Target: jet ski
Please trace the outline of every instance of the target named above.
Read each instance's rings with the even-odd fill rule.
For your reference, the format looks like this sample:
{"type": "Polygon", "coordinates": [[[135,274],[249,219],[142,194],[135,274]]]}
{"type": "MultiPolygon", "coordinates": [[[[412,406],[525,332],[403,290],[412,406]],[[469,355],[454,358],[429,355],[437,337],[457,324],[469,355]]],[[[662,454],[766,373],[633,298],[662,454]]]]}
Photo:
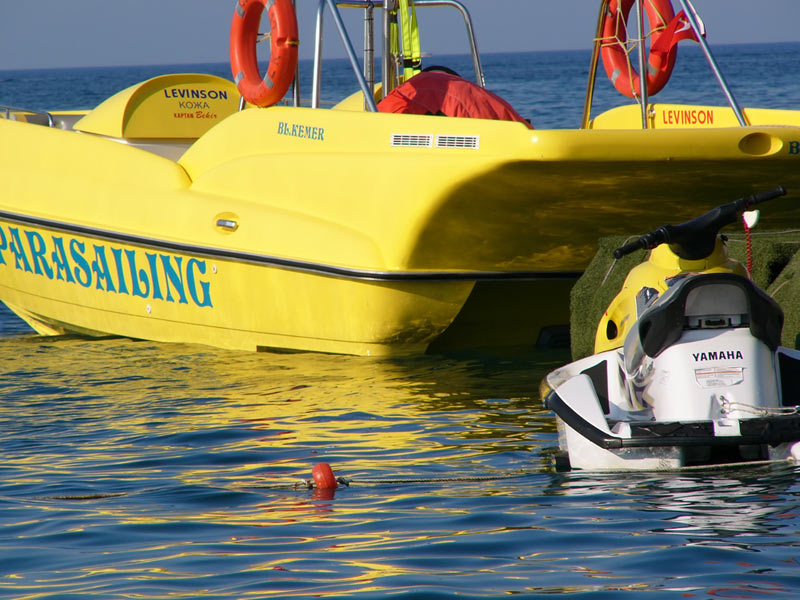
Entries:
{"type": "Polygon", "coordinates": [[[555,413],[559,441],[556,469],[613,470],[663,470],[770,461],[800,461],[800,352],[780,346],[783,314],[779,304],[753,283],[745,266],[730,258],[720,229],[744,216],[758,218],[754,206],[786,194],[784,187],[729,202],[680,225],[664,225],[613,251],[616,259],[639,250],[651,250],[648,259],[630,271],[621,290],[600,320],[595,340],[595,353],[549,373],[541,385],[544,406],[555,413]]]}

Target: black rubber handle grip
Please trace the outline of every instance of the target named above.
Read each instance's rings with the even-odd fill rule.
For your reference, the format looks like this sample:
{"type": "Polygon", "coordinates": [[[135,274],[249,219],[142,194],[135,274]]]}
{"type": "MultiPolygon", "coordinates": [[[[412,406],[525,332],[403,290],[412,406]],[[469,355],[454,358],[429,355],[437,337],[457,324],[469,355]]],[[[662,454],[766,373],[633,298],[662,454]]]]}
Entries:
{"type": "Polygon", "coordinates": [[[713,248],[715,239],[720,229],[726,225],[735,222],[737,214],[748,210],[756,205],[785,195],[787,191],[783,185],[773,189],[741,198],[727,204],[716,207],[707,213],[680,225],[665,225],[643,235],[636,240],[614,250],[613,255],[617,260],[640,249],[652,249],[663,243],[676,244],[675,252],[683,258],[697,259],[709,256],[713,248]]]}
{"type": "Polygon", "coordinates": [[[642,238],[638,238],[638,239],[632,242],[626,244],[618,248],[613,251],[613,256],[617,259],[619,259],[638,250],[646,248],[645,247],[642,242],[642,238]]]}
{"type": "Polygon", "coordinates": [[[662,226],[655,230],[643,235],[636,240],[626,244],[621,247],[614,250],[613,255],[617,260],[640,249],[650,249],[654,248],[662,243],[669,242],[669,233],[666,227],[662,226]]]}
{"type": "Polygon", "coordinates": [[[745,205],[745,210],[757,204],[780,197],[786,194],[788,190],[783,186],[779,186],[779,187],[760,193],[749,196],[742,199],[745,205]]]}

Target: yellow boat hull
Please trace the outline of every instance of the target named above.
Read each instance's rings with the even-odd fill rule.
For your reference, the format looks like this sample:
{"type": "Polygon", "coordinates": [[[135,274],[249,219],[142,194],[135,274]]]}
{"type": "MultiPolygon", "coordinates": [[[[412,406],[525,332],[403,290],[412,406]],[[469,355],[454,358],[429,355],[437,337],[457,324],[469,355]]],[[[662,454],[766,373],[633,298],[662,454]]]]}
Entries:
{"type": "Polygon", "coordinates": [[[192,342],[227,348],[250,350],[282,348],[369,355],[424,352],[429,342],[446,328],[458,312],[474,286],[469,282],[436,283],[416,282],[400,285],[378,281],[361,281],[279,268],[199,253],[178,252],[161,247],[138,245],[4,221],[0,226],[8,251],[4,252],[3,276],[0,292],[5,302],[41,334],[76,332],[92,335],[112,334],[169,342],[192,342]]]}
{"type": "MultiPolygon", "coordinates": [[[[589,130],[530,130],[520,123],[364,112],[280,107],[237,111],[230,82],[208,77],[182,75],[158,78],[126,90],[87,114],[77,116],[71,131],[0,119],[0,298],[41,333],[78,332],[205,344],[236,349],[291,349],[366,355],[384,355],[497,346],[532,346],[554,340],[568,321],[568,296],[571,284],[593,256],[598,236],[644,231],[655,223],[682,220],[704,207],[776,184],[800,190],[800,113],[783,114],[784,126],[666,128],[636,132],[615,119],[612,130],[602,128],[602,118],[589,130]],[[189,126],[186,115],[173,109],[179,97],[203,88],[208,108],[189,126]]],[[[773,227],[796,226],[800,212],[787,200],[769,215],[773,227]]]]}
{"type": "Polygon", "coordinates": [[[40,334],[51,335],[74,332],[91,336],[117,335],[168,342],[188,342],[241,350],[270,350],[289,349],[377,356],[424,353],[433,343],[438,350],[525,346],[540,339],[542,325],[556,327],[564,322],[564,305],[552,306],[549,299],[555,289],[562,299],[570,290],[572,279],[512,282],[480,281],[422,273],[406,280],[394,280],[391,273],[361,273],[297,264],[277,264],[271,256],[237,256],[215,248],[186,247],[182,252],[173,244],[101,232],[81,233],[79,228],[44,226],[22,216],[14,220],[0,220],[0,298],[40,334]]]}

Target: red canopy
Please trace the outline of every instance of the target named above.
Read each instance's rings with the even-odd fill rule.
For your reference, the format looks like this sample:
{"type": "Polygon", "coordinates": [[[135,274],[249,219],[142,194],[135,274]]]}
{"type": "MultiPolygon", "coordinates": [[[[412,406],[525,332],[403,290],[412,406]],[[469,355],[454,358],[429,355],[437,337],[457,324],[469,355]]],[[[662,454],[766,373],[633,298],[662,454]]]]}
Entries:
{"type": "Polygon", "coordinates": [[[532,129],[531,124],[515,111],[510,104],[495,94],[477,85],[458,76],[436,71],[427,71],[416,75],[395,89],[377,104],[380,112],[397,113],[423,114],[514,121],[522,122],[532,129]]]}

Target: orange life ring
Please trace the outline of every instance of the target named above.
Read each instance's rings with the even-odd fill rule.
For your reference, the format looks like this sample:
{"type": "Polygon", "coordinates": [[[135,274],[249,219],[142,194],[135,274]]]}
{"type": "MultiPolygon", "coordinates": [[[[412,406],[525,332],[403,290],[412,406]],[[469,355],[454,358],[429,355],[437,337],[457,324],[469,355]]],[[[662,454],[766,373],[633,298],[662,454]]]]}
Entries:
{"type": "Polygon", "coordinates": [[[230,42],[230,56],[232,73],[237,87],[244,98],[249,102],[258,106],[270,106],[281,100],[288,90],[295,75],[298,57],[298,27],[292,0],[238,0],[232,22],[230,42]],[[256,50],[258,31],[262,14],[266,7],[270,23],[270,60],[265,76],[261,78],[256,50]]]}
{"type": "MultiPolygon", "coordinates": [[[[627,40],[626,25],[634,0],[611,0],[602,27],[602,59],[607,75],[619,92],[629,97],[640,96],[640,76],[631,65],[625,46],[627,40]]],[[[670,53],[665,57],[661,54],[651,51],[664,29],[675,17],[670,0],[646,0],[645,7],[651,30],[650,39],[651,50],[647,60],[647,73],[646,82],[648,95],[655,94],[662,89],[669,79],[675,64],[676,52],[670,53]]]]}

